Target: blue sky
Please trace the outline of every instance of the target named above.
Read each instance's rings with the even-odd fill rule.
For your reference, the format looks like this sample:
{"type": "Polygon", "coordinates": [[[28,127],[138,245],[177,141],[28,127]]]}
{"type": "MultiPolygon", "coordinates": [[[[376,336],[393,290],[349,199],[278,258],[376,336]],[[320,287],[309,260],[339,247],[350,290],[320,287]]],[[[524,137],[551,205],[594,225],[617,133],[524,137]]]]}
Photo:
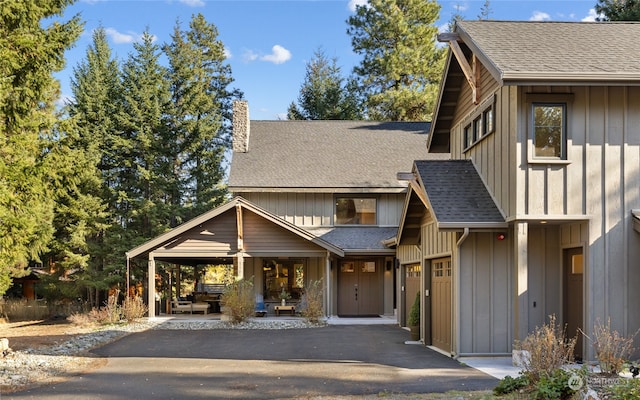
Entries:
{"type": "MultiPolygon", "coordinates": [[[[79,13],[85,24],[85,31],[74,47],[66,53],[67,65],[65,70],[55,75],[62,84],[63,97],[70,96],[69,84],[73,69],[85,56],[87,47],[91,42],[91,32],[100,25],[106,29],[114,56],[122,61],[133,51],[132,45],[147,28],[160,45],[168,41],[178,18],[186,31],[192,15],[200,13],[218,28],[219,38],[225,45],[235,81],[232,86],[243,91],[249,103],[251,120],[284,119],[289,104],[297,99],[306,71],[306,64],[312,59],[314,52],[320,48],[330,57],[335,57],[345,76],[349,74],[353,66],[359,63],[361,57],[353,53],[349,37],[346,33],[348,17],[354,13],[355,4],[363,4],[366,0],[169,0],[78,0],[76,4],[66,9],[65,17],[79,13]]],[[[598,0],[519,1],[515,0],[491,0],[491,19],[506,20],[591,21],[595,19],[594,6],[598,0]]],[[[438,1],[441,6],[439,26],[445,26],[456,10],[467,19],[477,19],[485,0],[438,1]]]]}

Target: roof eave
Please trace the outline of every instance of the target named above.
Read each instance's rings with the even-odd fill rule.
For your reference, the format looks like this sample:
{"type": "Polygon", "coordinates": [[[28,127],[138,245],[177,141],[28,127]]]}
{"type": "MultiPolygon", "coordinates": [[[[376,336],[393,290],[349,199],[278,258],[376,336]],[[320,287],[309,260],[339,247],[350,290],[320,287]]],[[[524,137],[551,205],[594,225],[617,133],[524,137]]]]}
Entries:
{"type": "Polygon", "coordinates": [[[502,74],[502,81],[504,85],[538,85],[542,84],[565,85],[636,85],[640,86],[640,73],[612,73],[608,72],[598,73],[579,73],[527,71],[514,71],[510,72],[506,72],[502,74]]]}
{"type": "Polygon", "coordinates": [[[456,222],[437,222],[438,230],[462,230],[468,228],[471,230],[485,230],[504,229],[508,228],[508,223],[499,221],[489,222],[469,222],[460,221],[456,222]]]}
{"type": "Polygon", "coordinates": [[[269,187],[247,186],[228,186],[229,192],[234,193],[289,193],[293,192],[300,193],[405,193],[407,189],[407,185],[401,186],[372,187],[269,187]]]}

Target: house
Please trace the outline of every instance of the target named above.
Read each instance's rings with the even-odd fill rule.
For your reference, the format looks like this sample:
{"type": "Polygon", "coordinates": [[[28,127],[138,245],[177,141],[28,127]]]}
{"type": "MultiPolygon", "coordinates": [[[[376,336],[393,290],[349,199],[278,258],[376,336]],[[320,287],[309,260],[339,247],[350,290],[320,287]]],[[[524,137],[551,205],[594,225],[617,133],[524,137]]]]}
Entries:
{"type": "Polygon", "coordinates": [[[363,316],[394,315],[397,306],[395,289],[396,267],[393,240],[397,233],[408,183],[397,178],[396,171],[409,169],[414,159],[425,158],[429,124],[421,122],[305,121],[250,121],[247,102],[236,102],[234,106],[233,151],[228,186],[234,197],[226,204],[200,216],[128,252],[126,258],[148,261],[148,298],[153,300],[157,267],[161,263],[197,267],[202,265],[223,263],[232,264],[237,277],[253,278],[256,294],[262,297],[270,313],[283,289],[292,295],[292,304],[298,303],[305,286],[311,281],[322,280],[325,287],[325,311],[328,316],[363,316]]]}
{"type": "MultiPolygon", "coordinates": [[[[429,153],[450,152],[451,160],[416,160],[410,173],[398,174],[410,183],[396,240],[400,266],[399,285],[416,285],[421,292],[422,314],[421,334],[425,343],[453,356],[510,354],[514,343],[554,316],[573,336],[579,328],[591,336],[594,324],[611,322],[611,327],[624,335],[633,335],[640,327],[640,260],[640,41],[640,23],[511,22],[507,21],[458,21],[453,32],[439,35],[439,40],[449,44],[448,56],[427,146],[429,153]]],[[[575,357],[593,360],[595,355],[588,339],[578,339],[575,357]]]]}

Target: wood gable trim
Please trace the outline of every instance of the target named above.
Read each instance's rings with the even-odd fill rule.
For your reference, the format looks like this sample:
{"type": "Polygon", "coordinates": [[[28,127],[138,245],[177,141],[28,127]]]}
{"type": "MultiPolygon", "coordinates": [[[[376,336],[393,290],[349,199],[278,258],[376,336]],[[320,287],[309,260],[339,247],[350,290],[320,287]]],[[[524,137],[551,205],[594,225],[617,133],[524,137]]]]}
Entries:
{"type": "Polygon", "coordinates": [[[245,244],[244,209],[248,210],[267,221],[281,227],[290,232],[320,247],[324,250],[342,257],[344,256],[344,251],[340,248],[317,237],[309,232],[290,223],[246,200],[241,197],[236,197],[227,203],[195,218],[125,253],[128,260],[135,258],[146,257],[146,255],[158,250],[169,243],[175,242],[186,234],[192,229],[202,225],[228,211],[231,211],[235,209],[237,233],[237,251],[242,252],[245,244]]]}
{"type": "Polygon", "coordinates": [[[471,65],[470,65],[458,43],[460,40],[460,36],[455,33],[445,33],[437,35],[437,40],[440,42],[447,42],[452,52],[459,64],[472,91],[472,99],[474,104],[478,104],[480,96],[480,69],[478,65],[478,61],[475,53],[472,54],[471,65]]]}

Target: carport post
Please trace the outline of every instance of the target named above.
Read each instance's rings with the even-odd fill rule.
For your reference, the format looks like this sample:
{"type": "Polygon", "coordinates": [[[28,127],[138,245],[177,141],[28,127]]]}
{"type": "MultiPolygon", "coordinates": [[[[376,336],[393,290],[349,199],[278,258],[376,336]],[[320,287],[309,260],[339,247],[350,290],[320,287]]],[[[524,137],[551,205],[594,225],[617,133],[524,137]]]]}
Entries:
{"type": "Polygon", "coordinates": [[[156,287],[155,276],[156,273],[155,268],[155,261],[152,253],[149,253],[148,270],[148,317],[151,318],[155,317],[155,285],[156,287]]]}

